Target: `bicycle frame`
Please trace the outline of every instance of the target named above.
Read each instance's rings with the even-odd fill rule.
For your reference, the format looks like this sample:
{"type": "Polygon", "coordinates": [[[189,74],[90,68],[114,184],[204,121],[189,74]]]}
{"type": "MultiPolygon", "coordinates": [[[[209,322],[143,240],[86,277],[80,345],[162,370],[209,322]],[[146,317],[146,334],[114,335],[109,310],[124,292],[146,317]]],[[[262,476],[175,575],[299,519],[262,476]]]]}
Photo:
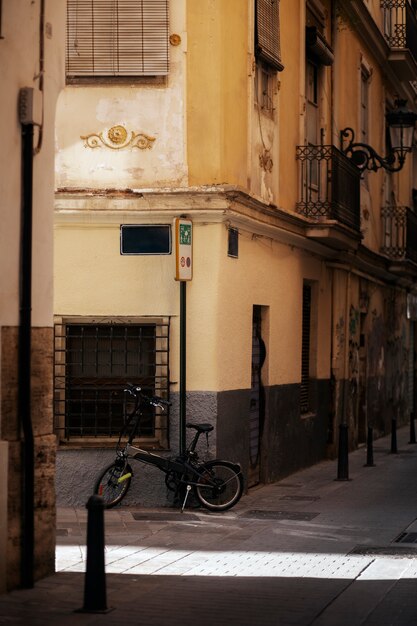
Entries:
{"type": "MultiPolygon", "coordinates": [[[[197,478],[202,475],[195,466],[188,462],[187,457],[193,455],[201,433],[197,431],[184,456],[179,458],[178,460],[168,459],[156,454],[150,452],[133,445],[133,440],[138,429],[141,415],[139,403],[130,417],[135,417],[133,427],[129,435],[128,441],[124,450],[124,455],[128,457],[149,465],[153,465],[165,473],[173,472],[177,474],[183,474],[187,471],[193,474],[197,478]]],[[[197,483],[192,483],[188,481],[183,481],[194,486],[197,483]]]]}
{"type": "Polygon", "coordinates": [[[169,459],[165,458],[132,445],[128,443],[126,447],[125,452],[128,458],[132,458],[146,464],[155,466],[166,473],[173,471],[179,473],[184,473],[184,468],[187,464],[169,459]]]}
{"type": "MultiPolygon", "coordinates": [[[[199,461],[195,448],[201,435],[205,433],[208,441],[208,433],[213,430],[213,426],[209,424],[186,424],[190,428],[194,428],[196,432],[186,451],[182,454],[176,457],[167,458],[141,448],[133,444],[140,425],[142,414],[141,408],[144,402],[151,405],[162,407],[171,403],[157,397],[149,398],[140,394],[141,389],[130,384],[124,392],[129,392],[135,399],[135,408],[125,416],[125,425],[120,434],[116,450],[117,450],[116,466],[126,466],[129,459],[135,460],[144,464],[156,467],[167,475],[166,482],[168,488],[174,490],[178,494],[182,494],[179,490],[181,485],[186,487],[186,493],[181,495],[183,512],[189,493],[193,487],[200,489],[216,491],[237,477],[233,476],[220,482],[223,486],[219,488],[219,481],[211,470],[211,463],[225,463],[217,459],[212,461],[199,461]],[[127,443],[122,443],[122,438],[127,435],[127,443]],[[168,486],[168,480],[174,486],[168,486]]],[[[235,475],[241,474],[240,464],[226,463],[235,475]]],[[[122,476],[118,475],[117,482],[121,482],[132,476],[133,472],[129,466],[129,472],[122,476]]]]}

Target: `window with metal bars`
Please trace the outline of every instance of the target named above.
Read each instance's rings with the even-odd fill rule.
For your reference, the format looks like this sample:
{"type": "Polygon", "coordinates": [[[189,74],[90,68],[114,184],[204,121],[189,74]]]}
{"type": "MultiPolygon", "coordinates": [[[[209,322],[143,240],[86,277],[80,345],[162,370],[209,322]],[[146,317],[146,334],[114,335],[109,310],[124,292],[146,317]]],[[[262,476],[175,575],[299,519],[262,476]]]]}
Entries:
{"type": "Polygon", "coordinates": [[[261,60],[277,71],[282,71],[284,67],[281,60],[280,41],[279,0],[256,0],[255,9],[255,54],[258,60],[261,60]]]}
{"type": "Polygon", "coordinates": [[[101,78],[157,76],[167,75],[169,68],[169,25],[168,0],[67,0],[67,33],[66,56],[66,72],[68,80],[96,77],[101,78]]]}
{"type": "Polygon", "coordinates": [[[260,60],[257,64],[255,76],[255,91],[256,103],[260,111],[273,119],[275,108],[275,95],[277,91],[277,86],[276,71],[267,64],[261,61],[260,60]]]}
{"type": "Polygon", "coordinates": [[[303,288],[302,315],[302,344],[301,367],[301,376],[300,397],[301,413],[307,413],[311,410],[310,403],[310,361],[311,339],[311,316],[312,294],[312,289],[310,285],[304,283],[303,288]]]}
{"type": "MultiPolygon", "coordinates": [[[[168,397],[169,363],[169,320],[154,319],[125,324],[118,322],[61,321],[55,325],[55,426],[61,442],[73,442],[79,438],[99,441],[118,436],[122,426],[126,397],[123,391],[128,381],[140,386],[145,394],[168,397]]],[[[150,441],[153,447],[168,447],[168,414],[149,407],[142,417],[139,436],[150,441]]]]}

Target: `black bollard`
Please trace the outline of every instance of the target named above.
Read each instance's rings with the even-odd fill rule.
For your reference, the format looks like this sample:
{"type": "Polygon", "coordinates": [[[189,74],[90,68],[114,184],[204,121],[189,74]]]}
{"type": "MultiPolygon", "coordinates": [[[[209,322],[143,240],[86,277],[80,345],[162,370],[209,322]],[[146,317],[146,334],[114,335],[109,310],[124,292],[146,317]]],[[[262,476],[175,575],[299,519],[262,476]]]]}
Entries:
{"type": "Polygon", "coordinates": [[[367,442],[367,461],[365,465],[365,467],[373,467],[375,466],[373,458],[373,431],[372,427],[368,427],[367,442]]]}
{"type": "Polygon", "coordinates": [[[409,444],[414,444],[416,443],[415,424],[414,420],[415,418],[414,416],[414,412],[410,412],[410,439],[409,444]]]}
{"type": "Polygon", "coordinates": [[[88,511],[87,532],[87,558],[84,591],[84,604],[82,609],[78,609],[77,612],[96,613],[105,613],[111,611],[111,608],[107,608],[106,591],[105,564],[104,550],[105,546],[104,535],[104,501],[102,497],[97,495],[92,495],[87,502],[86,507],[88,511]]]}
{"type": "Polygon", "coordinates": [[[391,453],[396,453],[398,452],[397,447],[397,426],[396,419],[392,419],[391,440],[391,453]]]}
{"type": "Polygon", "coordinates": [[[349,480],[348,455],[348,424],[342,423],[339,428],[339,440],[338,463],[338,469],[337,480],[349,480]]]}

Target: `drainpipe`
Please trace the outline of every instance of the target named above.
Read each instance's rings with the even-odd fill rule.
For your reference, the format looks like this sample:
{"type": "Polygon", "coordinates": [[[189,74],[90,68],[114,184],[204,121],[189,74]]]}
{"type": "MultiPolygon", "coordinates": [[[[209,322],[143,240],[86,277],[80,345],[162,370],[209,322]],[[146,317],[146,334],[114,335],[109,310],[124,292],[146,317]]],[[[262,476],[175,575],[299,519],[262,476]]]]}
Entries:
{"type": "Polygon", "coordinates": [[[22,586],[26,588],[34,588],[34,501],[35,451],[31,409],[31,380],[32,376],[31,361],[32,259],[33,184],[33,165],[34,155],[39,153],[42,147],[43,129],[44,49],[45,11],[45,0],[40,0],[39,19],[39,74],[34,78],[38,80],[38,89],[29,87],[21,89],[19,93],[19,118],[21,126],[21,220],[20,243],[20,283],[18,349],[18,416],[22,432],[22,533],[21,578],[22,586]],[[34,148],[34,125],[38,126],[38,139],[36,148],[34,148]]]}
{"type": "Polygon", "coordinates": [[[34,566],[34,441],[31,414],[31,313],[32,303],[31,298],[32,276],[32,222],[33,200],[33,144],[34,128],[33,123],[25,123],[21,121],[22,161],[22,169],[21,176],[22,190],[20,256],[20,310],[18,356],[18,415],[23,433],[22,450],[22,467],[23,471],[22,490],[22,541],[21,578],[23,587],[32,588],[34,584],[33,570],[34,566]]]}

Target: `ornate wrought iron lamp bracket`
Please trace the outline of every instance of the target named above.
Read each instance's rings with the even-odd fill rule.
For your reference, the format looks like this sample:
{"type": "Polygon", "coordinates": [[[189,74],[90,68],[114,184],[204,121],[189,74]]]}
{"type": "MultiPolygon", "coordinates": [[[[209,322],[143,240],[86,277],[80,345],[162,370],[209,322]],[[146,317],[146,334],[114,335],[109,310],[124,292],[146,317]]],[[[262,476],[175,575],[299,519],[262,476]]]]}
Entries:
{"type": "Polygon", "coordinates": [[[352,128],[348,127],[340,132],[342,151],[361,171],[369,170],[370,171],[378,171],[381,167],[390,172],[396,172],[401,170],[404,164],[406,156],[406,151],[393,151],[385,157],[380,156],[369,144],[354,141],[355,136],[352,128]]]}

